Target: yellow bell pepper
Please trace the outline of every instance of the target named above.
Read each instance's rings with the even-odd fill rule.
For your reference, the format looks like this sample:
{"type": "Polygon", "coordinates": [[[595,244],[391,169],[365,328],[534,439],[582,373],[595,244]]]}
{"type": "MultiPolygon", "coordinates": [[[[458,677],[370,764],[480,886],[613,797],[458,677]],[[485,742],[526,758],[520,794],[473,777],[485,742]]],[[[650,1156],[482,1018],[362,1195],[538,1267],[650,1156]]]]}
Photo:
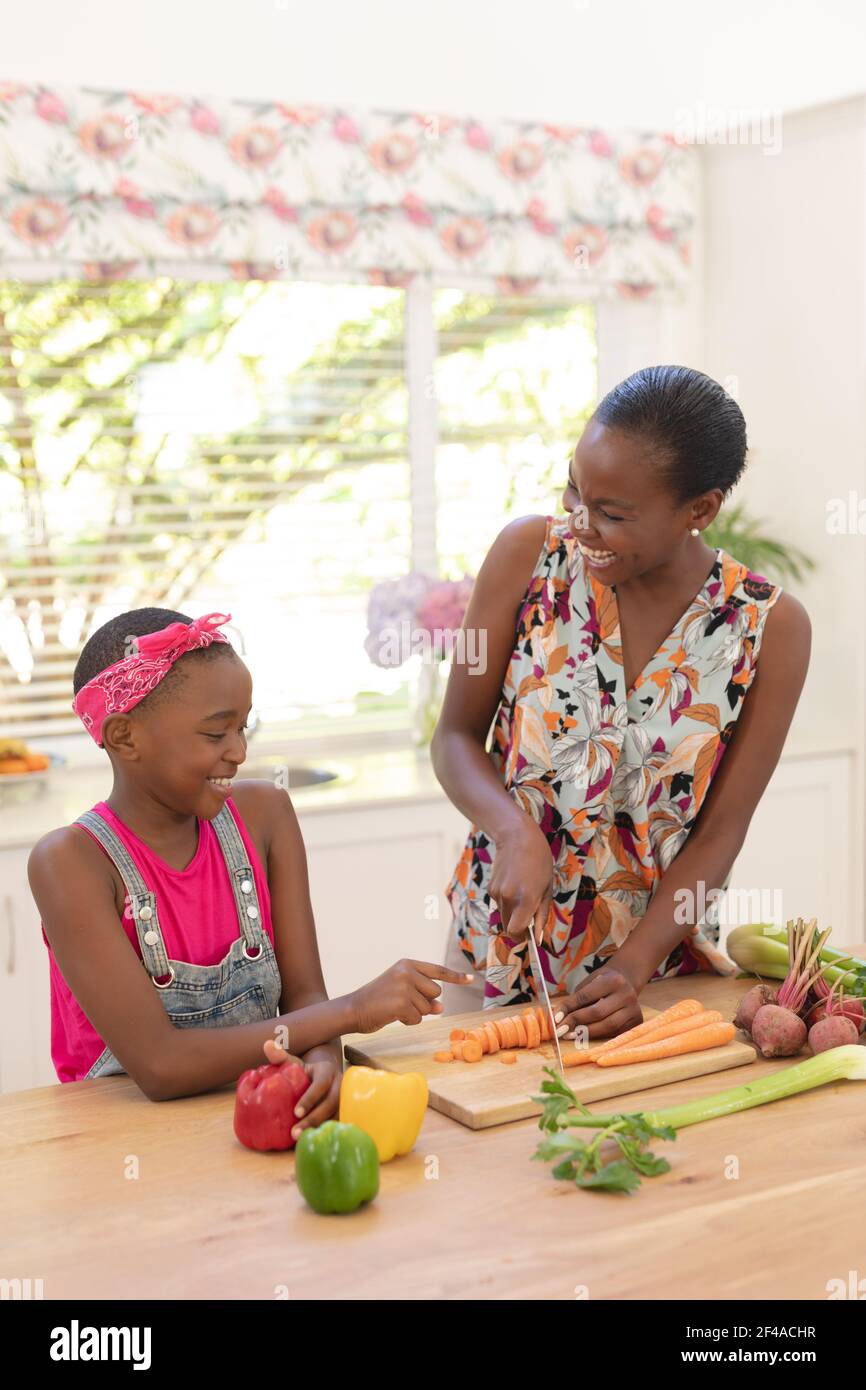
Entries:
{"type": "Polygon", "coordinates": [[[403,1155],[411,1150],[420,1130],[428,1100],[427,1080],[419,1073],[400,1074],[358,1065],[348,1067],[342,1078],[339,1111],[339,1122],[353,1124],[364,1130],[375,1142],[380,1162],[389,1162],[396,1154],[403,1155]]]}

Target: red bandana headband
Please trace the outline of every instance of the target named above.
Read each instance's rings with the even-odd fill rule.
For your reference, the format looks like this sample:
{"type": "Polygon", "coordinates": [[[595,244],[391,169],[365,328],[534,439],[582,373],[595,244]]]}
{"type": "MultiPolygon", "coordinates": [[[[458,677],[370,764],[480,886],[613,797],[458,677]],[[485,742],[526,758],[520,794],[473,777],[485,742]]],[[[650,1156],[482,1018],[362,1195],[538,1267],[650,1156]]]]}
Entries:
{"type": "Polygon", "coordinates": [[[72,703],[72,707],[98,746],[102,747],[101,732],[103,722],[110,715],[128,712],[144,699],[164,678],[177,660],[188,651],[209,646],[214,642],[228,642],[228,638],[216,629],[231,621],[231,615],[210,613],[189,623],[175,622],[160,630],[132,638],[133,653],[105,669],[81,688],[72,703]]]}

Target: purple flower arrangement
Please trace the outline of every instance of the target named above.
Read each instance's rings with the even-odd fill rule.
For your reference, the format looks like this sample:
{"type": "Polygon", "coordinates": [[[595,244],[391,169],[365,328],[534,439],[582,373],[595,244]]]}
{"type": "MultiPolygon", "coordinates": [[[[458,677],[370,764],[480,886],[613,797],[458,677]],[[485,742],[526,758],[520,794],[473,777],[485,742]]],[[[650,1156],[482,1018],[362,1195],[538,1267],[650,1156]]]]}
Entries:
{"type": "Polygon", "coordinates": [[[388,668],[401,665],[411,656],[419,654],[424,658],[439,661],[452,656],[475,580],[469,574],[456,581],[436,579],[414,570],[400,579],[381,581],[370,593],[367,616],[368,632],[364,647],[371,661],[379,667],[388,668]]]}

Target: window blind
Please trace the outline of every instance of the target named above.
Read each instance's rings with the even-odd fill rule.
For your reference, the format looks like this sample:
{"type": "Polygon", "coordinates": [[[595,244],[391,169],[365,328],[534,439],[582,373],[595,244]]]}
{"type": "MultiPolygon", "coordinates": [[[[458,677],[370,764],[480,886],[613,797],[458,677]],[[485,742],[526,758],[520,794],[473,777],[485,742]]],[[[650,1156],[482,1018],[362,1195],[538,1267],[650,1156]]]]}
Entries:
{"type": "Polygon", "coordinates": [[[370,667],[362,648],[367,589],[376,578],[394,576],[408,568],[409,509],[403,291],[380,287],[293,283],[195,284],[162,280],[97,286],[67,283],[36,287],[6,283],[0,289],[4,320],[0,357],[0,508],[3,554],[0,602],[0,716],[4,732],[22,736],[79,731],[70,707],[74,661],[89,632],[113,613],[145,604],[187,610],[228,609],[254,672],[259,712],[350,706],[370,667]]]}
{"type": "Polygon", "coordinates": [[[69,282],[40,286],[0,283],[0,732],[24,737],[80,731],[70,706],[74,664],[87,635],[110,615],[148,603],[189,612],[230,611],[234,637],[253,672],[256,712],[263,721],[316,722],[374,717],[387,727],[406,721],[408,670],[373,667],[364,650],[367,598],[374,583],[403,575],[420,555],[445,578],[476,572],[495,534],[513,515],[558,509],[568,458],[596,394],[595,319],[591,305],[538,297],[478,294],[461,290],[292,282],[188,283],[164,278],[99,285],[69,282]]]}

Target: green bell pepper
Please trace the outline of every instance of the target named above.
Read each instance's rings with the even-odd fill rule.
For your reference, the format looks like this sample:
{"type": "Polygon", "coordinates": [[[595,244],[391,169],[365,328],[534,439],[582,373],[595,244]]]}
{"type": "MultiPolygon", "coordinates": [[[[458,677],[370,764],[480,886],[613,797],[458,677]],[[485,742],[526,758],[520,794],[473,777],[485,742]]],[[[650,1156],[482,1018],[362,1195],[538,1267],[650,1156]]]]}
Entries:
{"type": "Polygon", "coordinates": [[[330,1120],[317,1127],[304,1129],[298,1141],[295,1152],[295,1174],[299,1189],[312,1209],[320,1213],[351,1212],[376,1197],[379,1189],[379,1160],[376,1145],[371,1137],[356,1125],[330,1120]]]}

